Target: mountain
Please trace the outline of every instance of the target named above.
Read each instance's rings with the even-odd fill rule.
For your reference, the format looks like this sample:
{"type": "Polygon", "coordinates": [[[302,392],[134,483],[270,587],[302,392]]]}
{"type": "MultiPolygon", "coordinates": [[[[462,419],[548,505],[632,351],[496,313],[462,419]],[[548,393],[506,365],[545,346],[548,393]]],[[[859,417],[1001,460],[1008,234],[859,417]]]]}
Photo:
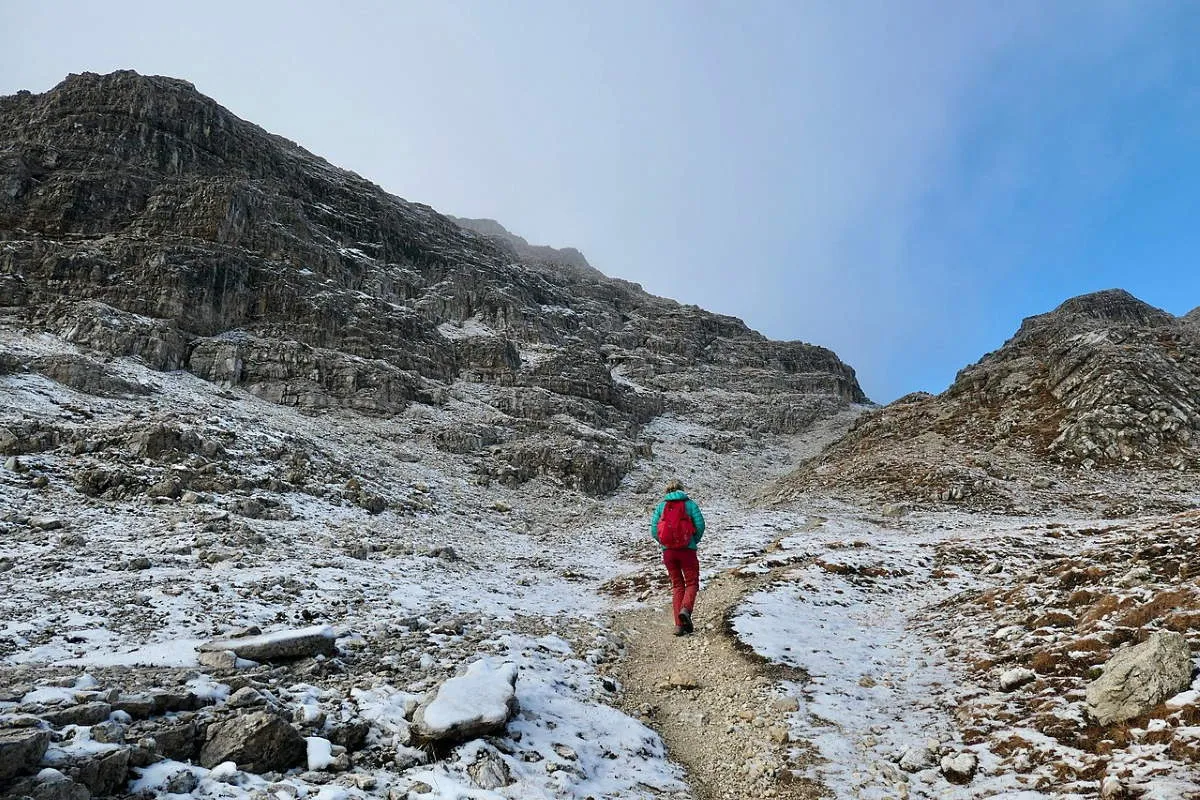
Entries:
{"type": "MultiPolygon", "coordinates": [[[[45,94],[22,93],[0,99],[0,307],[20,325],[84,347],[95,356],[32,360],[8,356],[10,370],[33,370],[81,388],[114,387],[98,358],[134,356],[156,370],[184,370],[206,380],[313,413],[336,407],[387,417],[415,405],[440,408],[422,434],[462,459],[478,480],[518,484],[540,475],[590,494],[610,492],[654,444],[641,433],[646,423],[665,414],[702,425],[713,448],[738,448],[766,435],[795,433],[865,397],[852,370],[827,349],[804,343],[769,341],[738,320],[649,295],[635,284],[602,276],[576,251],[533,247],[496,224],[454,219],[386,193],[381,188],[233,115],[185,81],[126,72],[73,75],[45,94]]],[[[27,418],[11,424],[9,453],[41,449],[55,440],[52,421],[27,418]]]]}
{"type": "Polygon", "coordinates": [[[488,237],[502,246],[506,245],[511,249],[514,260],[532,266],[539,266],[568,271],[576,277],[586,279],[605,279],[603,273],[593,267],[579,250],[572,248],[555,248],[547,246],[529,244],[526,239],[511,232],[495,220],[452,217],[449,218],[462,227],[488,237]]]}
{"type": "Polygon", "coordinates": [[[849,434],[775,486],[776,497],[791,497],[810,488],[862,491],[887,502],[924,506],[950,502],[984,508],[1053,507],[1061,503],[1117,515],[1155,508],[1190,508],[1190,483],[1200,460],[1195,438],[1200,426],[1200,316],[1195,311],[1178,318],[1115,288],[1069,299],[1053,311],[1026,319],[1016,334],[999,349],[959,373],[950,388],[940,395],[913,394],[861,417],[849,434]]]}

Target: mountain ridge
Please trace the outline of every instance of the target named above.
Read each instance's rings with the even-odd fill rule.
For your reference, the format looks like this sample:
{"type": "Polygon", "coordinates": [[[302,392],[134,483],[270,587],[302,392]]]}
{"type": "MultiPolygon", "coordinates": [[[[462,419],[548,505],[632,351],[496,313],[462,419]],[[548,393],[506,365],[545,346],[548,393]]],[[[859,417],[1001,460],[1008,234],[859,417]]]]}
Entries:
{"type": "Polygon", "coordinates": [[[862,417],[848,435],[776,486],[778,497],[791,497],[803,488],[833,488],[836,483],[894,503],[924,506],[950,502],[1000,510],[1057,502],[1124,515],[1142,508],[1186,509],[1186,474],[1200,466],[1196,435],[1200,428],[1200,337],[1194,314],[1177,317],[1142,301],[1122,289],[1109,289],[1069,298],[1049,312],[1026,318],[1006,344],[958,372],[954,383],[941,394],[913,393],[862,417]],[[1121,499],[1118,487],[1121,480],[1162,484],[1121,499]]]}
{"type": "Polygon", "coordinates": [[[767,433],[795,433],[850,403],[866,401],[852,370],[825,348],[798,342],[773,342],[737,320],[647,294],[636,284],[524,256],[510,242],[474,232],[429,207],[388,194],[380,187],[238,117],[182,80],[125,72],[73,75],[45,94],[12,95],[0,101],[0,298],[22,322],[108,355],[141,357],[158,369],[185,369],[203,378],[310,411],[339,406],[376,414],[397,414],[412,404],[445,405],[461,382],[486,387],[481,415],[496,419],[430,433],[470,458],[483,479],[521,481],[546,473],[588,492],[610,492],[650,445],[639,440],[641,426],[664,412],[704,422],[737,447],[767,433]]]}

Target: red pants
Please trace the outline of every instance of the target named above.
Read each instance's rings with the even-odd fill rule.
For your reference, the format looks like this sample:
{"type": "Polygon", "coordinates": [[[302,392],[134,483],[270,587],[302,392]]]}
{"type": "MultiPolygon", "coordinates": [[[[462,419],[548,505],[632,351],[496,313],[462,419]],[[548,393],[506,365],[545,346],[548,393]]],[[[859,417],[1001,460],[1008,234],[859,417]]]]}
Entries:
{"type": "Polygon", "coordinates": [[[682,608],[692,612],[697,594],[699,578],[699,565],[696,551],[688,548],[663,550],[663,562],[667,569],[672,586],[673,594],[672,608],[675,624],[680,625],[679,614],[682,608]]]}

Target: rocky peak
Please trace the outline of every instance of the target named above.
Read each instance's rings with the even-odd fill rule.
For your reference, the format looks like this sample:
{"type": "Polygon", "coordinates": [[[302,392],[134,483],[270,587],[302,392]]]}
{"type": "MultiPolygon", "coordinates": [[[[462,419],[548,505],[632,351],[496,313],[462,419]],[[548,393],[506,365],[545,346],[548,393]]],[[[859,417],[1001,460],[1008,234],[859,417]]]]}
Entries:
{"type": "Polygon", "coordinates": [[[1093,324],[1106,325],[1128,325],[1140,327],[1153,327],[1171,324],[1175,319],[1173,315],[1144,302],[1122,289],[1110,289],[1075,297],[1067,300],[1051,312],[1028,319],[1022,325],[1021,334],[1056,326],[1076,326],[1093,324]]]}
{"type": "Polygon", "coordinates": [[[1172,316],[1118,289],[1069,299],[1053,311],[1025,320],[1017,334],[1002,347],[961,371],[952,386],[939,396],[910,395],[864,417],[854,431],[784,482],[784,495],[802,485],[871,487],[891,500],[935,502],[974,500],[975,505],[1013,505],[1024,493],[1014,476],[1038,476],[1039,490],[1058,485],[1063,492],[1095,483],[1106,470],[1154,477],[1156,491],[1098,509],[1109,514],[1145,503],[1173,508],[1179,497],[1151,499],[1170,484],[1200,466],[1196,441],[1200,423],[1200,333],[1192,320],[1172,316]],[[1044,477],[1052,473],[1070,476],[1070,481],[1044,477]]]}
{"type": "Polygon", "coordinates": [[[482,479],[516,482],[544,474],[587,492],[608,492],[650,445],[640,439],[643,425],[666,412],[743,437],[797,432],[848,404],[865,400],[852,370],[826,349],[799,342],[771,342],[739,321],[649,295],[634,284],[604,277],[576,251],[534,247],[495,224],[482,235],[423,205],[407,202],[237,117],[181,80],[124,73],[75,75],[43,95],[23,93],[0,100],[0,292],[1,321],[50,333],[105,356],[136,356],[155,369],[180,370],[314,413],[335,405],[382,416],[400,413],[412,404],[445,405],[471,387],[471,403],[445,416],[427,435],[467,460],[482,479]]]}

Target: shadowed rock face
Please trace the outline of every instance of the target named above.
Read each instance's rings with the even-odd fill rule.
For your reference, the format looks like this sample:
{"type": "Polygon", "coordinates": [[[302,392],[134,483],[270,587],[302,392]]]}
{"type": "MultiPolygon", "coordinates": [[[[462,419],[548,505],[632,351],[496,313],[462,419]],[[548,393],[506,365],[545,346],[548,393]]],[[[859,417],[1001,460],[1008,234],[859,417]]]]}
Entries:
{"type": "Polygon", "coordinates": [[[1012,482],[1030,479],[1021,469],[1057,470],[1076,477],[1112,470],[1145,474],[1186,471],[1200,464],[1194,440],[1200,427],[1200,331],[1195,312],[1179,319],[1120,290],[1109,290],[1069,299],[1053,311],[1027,319],[1004,346],[961,371],[952,386],[942,395],[912,394],[864,417],[844,439],[785,482],[785,494],[801,486],[826,485],[837,479],[844,485],[874,486],[893,499],[924,501],[961,501],[977,494],[983,504],[1013,499],[1012,482]]]}
{"type": "Polygon", "coordinates": [[[373,414],[394,414],[412,403],[444,403],[448,387],[464,380],[484,386],[486,401],[505,417],[481,471],[497,476],[558,475],[573,487],[598,492],[614,486],[638,452],[638,427],[664,411],[752,433],[795,432],[848,403],[865,401],[852,370],[826,349],[798,342],[770,342],[738,321],[649,295],[634,284],[610,278],[553,250],[469,230],[425,206],[405,201],[237,117],[184,81],[126,73],[73,75],[46,94],[0,97],[0,311],[103,354],[137,356],[156,369],[179,369],[309,411],[338,405],[373,414]],[[543,464],[513,463],[545,451],[538,436],[557,414],[606,430],[543,464]]]}

